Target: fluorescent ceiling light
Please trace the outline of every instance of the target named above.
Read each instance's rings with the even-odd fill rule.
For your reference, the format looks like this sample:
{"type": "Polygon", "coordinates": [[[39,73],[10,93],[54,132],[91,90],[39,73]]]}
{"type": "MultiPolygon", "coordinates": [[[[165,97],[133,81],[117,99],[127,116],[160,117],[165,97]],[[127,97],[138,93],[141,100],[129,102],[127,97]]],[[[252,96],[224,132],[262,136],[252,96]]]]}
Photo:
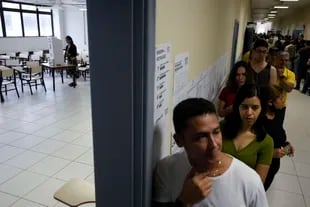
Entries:
{"type": "Polygon", "coordinates": [[[288,9],[290,7],[286,6],[274,6],[275,9],[288,9]]]}
{"type": "Polygon", "coordinates": [[[271,19],[276,18],[274,16],[270,16],[269,19],[271,19]]]}
{"type": "Polygon", "coordinates": [[[275,14],[268,14],[268,17],[275,17],[277,15],[275,14]]]}
{"type": "Polygon", "coordinates": [[[87,11],[87,8],[80,8],[80,11],[87,11]]]}
{"type": "Polygon", "coordinates": [[[281,0],[279,1],[286,2],[298,2],[300,0],[281,0]]]}
{"type": "Polygon", "coordinates": [[[279,12],[275,10],[273,10],[269,12],[272,14],[275,14],[279,12]]]}

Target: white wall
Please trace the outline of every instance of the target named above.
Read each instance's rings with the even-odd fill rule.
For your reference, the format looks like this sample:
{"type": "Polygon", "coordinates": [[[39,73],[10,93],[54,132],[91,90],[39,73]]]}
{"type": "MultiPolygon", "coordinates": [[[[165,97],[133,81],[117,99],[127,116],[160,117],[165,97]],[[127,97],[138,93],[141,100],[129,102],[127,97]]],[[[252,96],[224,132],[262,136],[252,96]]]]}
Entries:
{"type": "Polygon", "coordinates": [[[70,35],[72,38],[77,47],[78,52],[83,52],[88,51],[88,34],[87,17],[87,13],[86,11],[82,11],[76,8],[65,8],[64,15],[64,35],[70,35]]]}
{"type": "Polygon", "coordinates": [[[30,51],[34,51],[46,49],[48,48],[47,37],[23,37],[25,38],[17,37],[11,37],[7,38],[0,38],[0,53],[13,52],[30,51]]]}

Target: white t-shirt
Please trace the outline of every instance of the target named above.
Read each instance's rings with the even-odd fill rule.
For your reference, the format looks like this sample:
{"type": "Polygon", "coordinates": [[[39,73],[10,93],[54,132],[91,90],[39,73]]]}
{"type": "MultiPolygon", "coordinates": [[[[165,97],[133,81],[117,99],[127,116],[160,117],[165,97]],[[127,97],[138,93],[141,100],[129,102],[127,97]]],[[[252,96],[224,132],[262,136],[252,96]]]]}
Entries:
{"type": "MultiPolygon", "coordinates": [[[[267,207],[268,205],[264,188],[260,178],[256,172],[234,157],[228,169],[220,176],[211,177],[212,183],[212,191],[205,199],[193,205],[193,207],[267,207]]],[[[191,168],[185,152],[180,152],[165,158],[158,162],[155,173],[154,182],[154,191],[153,200],[158,202],[165,203],[174,202],[180,194],[183,186],[184,181],[191,168]]]]}

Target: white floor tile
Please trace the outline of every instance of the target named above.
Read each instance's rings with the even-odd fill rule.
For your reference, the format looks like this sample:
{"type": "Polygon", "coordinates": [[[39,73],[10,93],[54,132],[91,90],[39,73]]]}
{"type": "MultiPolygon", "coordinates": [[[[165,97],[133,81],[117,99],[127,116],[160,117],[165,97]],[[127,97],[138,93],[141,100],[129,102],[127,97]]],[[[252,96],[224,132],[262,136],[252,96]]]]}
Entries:
{"type": "Polygon", "coordinates": [[[59,158],[48,156],[31,167],[27,170],[34,172],[42,174],[47,176],[51,176],[53,175],[62,169],[67,165],[71,162],[70,161],[59,158]]]}
{"type": "Polygon", "coordinates": [[[299,176],[306,177],[310,178],[310,164],[306,164],[300,163],[295,162],[295,165],[298,177],[299,176]]]}
{"type": "Polygon", "coordinates": [[[7,131],[6,133],[0,134],[0,143],[8,144],[14,142],[16,140],[21,139],[21,138],[26,136],[27,134],[19,132],[11,131],[7,131]]]}
{"type": "Polygon", "coordinates": [[[85,134],[79,137],[72,142],[73,144],[89,147],[93,147],[93,138],[91,133],[86,133],[88,134],[85,134]]]}
{"type": "Polygon", "coordinates": [[[36,152],[28,151],[26,151],[18,155],[13,158],[6,161],[5,164],[12,166],[14,166],[18,168],[26,169],[33,165],[48,155],[36,152]]]}
{"type": "Polygon", "coordinates": [[[54,177],[64,180],[68,181],[72,178],[79,178],[84,179],[93,172],[94,168],[88,165],[83,164],[74,162],[72,163],[57,173],[54,177]]]}
{"type": "Polygon", "coordinates": [[[18,201],[11,206],[12,207],[45,207],[47,206],[41,205],[40,204],[27,200],[22,199],[18,201]]]}
{"type": "Polygon", "coordinates": [[[32,190],[41,183],[45,181],[47,178],[47,177],[29,172],[25,171],[12,178],[1,185],[0,186],[0,191],[5,192],[7,192],[13,195],[19,196],[23,196],[24,195],[32,190]]]}
{"type": "Polygon", "coordinates": [[[76,158],[76,162],[78,162],[86,164],[93,166],[94,160],[93,154],[93,150],[89,150],[81,156],[77,159],[76,158]]]}
{"type": "Polygon", "coordinates": [[[66,145],[66,143],[60,141],[52,140],[46,140],[31,148],[31,150],[48,154],[50,154],[60,149],[66,145]]]}
{"type": "Polygon", "coordinates": [[[62,130],[62,132],[61,132],[56,135],[50,138],[57,140],[60,140],[61,141],[70,143],[71,142],[76,139],[82,135],[83,135],[83,133],[70,130],[62,130]]]}
{"type": "Polygon", "coordinates": [[[291,158],[287,156],[281,159],[281,162],[279,172],[281,172],[287,174],[296,175],[296,170],[294,165],[293,162],[292,158],[291,158]]]}
{"type": "Polygon", "coordinates": [[[4,162],[13,157],[14,157],[19,154],[25,151],[25,150],[18,148],[10,146],[5,146],[1,148],[0,153],[0,163],[4,162]]]}
{"type": "Polygon", "coordinates": [[[63,129],[55,127],[46,126],[35,132],[34,131],[34,135],[35,135],[48,138],[56,135],[59,133],[60,133],[64,130],[63,129]]]}
{"type": "Polygon", "coordinates": [[[310,207],[310,197],[305,197],[306,207],[310,207]]]}
{"type": "Polygon", "coordinates": [[[299,181],[302,189],[302,191],[305,196],[306,197],[310,197],[310,178],[307,178],[299,177],[299,181]]]}
{"type": "Polygon", "coordinates": [[[48,179],[48,180],[41,184],[32,191],[25,196],[23,197],[29,200],[34,201],[38,203],[43,204],[47,206],[53,206],[57,204],[57,200],[54,199],[53,196],[56,191],[63,185],[65,184],[65,182],[52,178],[48,179]]]}
{"type": "Polygon", "coordinates": [[[41,128],[42,128],[42,125],[38,124],[28,123],[26,123],[19,126],[20,127],[13,129],[16,131],[26,133],[31,134],[37,131],[41,128]]]}
{"type": "Polygon", "coordinates": [[[51,154],[53,156],[62,158],[70,160],[73,160],[79,157],[84,154],[87,150],[87,148],[85,147],[78,146],[70,144],[67,144],[67,145],[51,154]]]}
{"type": "Polygon", "coordinates": [[[273,182],[272,188],[279,190],[285,191],[297,194],[302,194],[299,184],[297,176],[290,175],[281,173],[277,173],[273,182]]]}
{"type": "Polygon", "coordinates": [[[302,150],[298,149],[300,150],[296,150],[295,155],[293,159],[294,162],[308,164],[310,165],[310,158],[309,160],[310,151],[302,150]]]}
{"type": "Polygon", "coordinates": [[[269,203],[269,207],[293,207],[291,206],[305,207],[305,202],[304,204],[303,196],[298,194],[286,192],[286,191],[277,190],[273,189],[269,189],[267,193],[267,198],[269,203]]]}
{"type": "Polygon", "coordinates": [[[11,195],[0,192],[0,203],[1,207],[7,207],[9,206],[19,199],[20,198],[11,195]]]}
{"type": "Polygon", "coordinates": [[[22,171],[20,170],[22,169],[19,169],[15,167],[8,166],[3,164],[0,164],[0,184],[4,183],[4,182],[13,177],[22,171]]]}
{"type": "Polygon", "coordinates": [[[44,141],[45,139],[45,138],[33,135],[28,135],[11,143],[10,144],[10,145],[21,148],[28,149],[29,149],[38,144],[44,141]]]}

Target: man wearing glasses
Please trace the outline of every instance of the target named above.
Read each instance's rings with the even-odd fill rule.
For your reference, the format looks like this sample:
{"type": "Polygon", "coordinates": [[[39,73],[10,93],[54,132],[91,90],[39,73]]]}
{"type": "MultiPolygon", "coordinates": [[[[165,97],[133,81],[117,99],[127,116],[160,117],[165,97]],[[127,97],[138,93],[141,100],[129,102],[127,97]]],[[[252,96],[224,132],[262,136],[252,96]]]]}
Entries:
{"type": "Polygon", "coordinates": [[[266,60],[268,48],[268,44],[266,41],[262,39],[258,39],[254,44],[252,52],[252,56],[250,62],[249,61],[249,66],[251,69],[254,81],[257,85],[262,86],[274,85],[276,83],[277,79],[277,72],[275,67],[267,63],[266,60]]]}

